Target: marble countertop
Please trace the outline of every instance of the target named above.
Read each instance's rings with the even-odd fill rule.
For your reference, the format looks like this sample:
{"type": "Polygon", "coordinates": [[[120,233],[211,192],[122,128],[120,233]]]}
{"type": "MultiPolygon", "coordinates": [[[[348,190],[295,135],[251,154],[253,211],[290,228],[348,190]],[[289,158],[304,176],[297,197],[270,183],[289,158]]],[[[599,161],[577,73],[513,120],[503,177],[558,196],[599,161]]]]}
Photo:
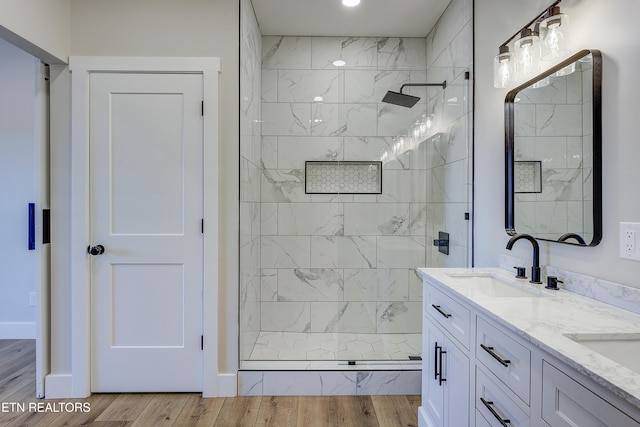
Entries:
{"type": "Polygon", "coordinates": [[[640,373],[631,370],[595,352],[565,336],[572,334],[618,334],[631,333],[640,334],[640,314],[630,311],[562,289],[558,290],[548,290],[542,285],[531,284],[525,279],[515,279],[512,273],[499,268],[456,269],[452,268],[426,268],[418,270],[422,276],[438,283],[465,298],[467,303],[488,317],[493,319],[529,342],[561,360],[633,405],[640,408],[640,373]],[[461,275],[481,274],[492,275],[510,282],[523,289],[532,290],[531,297],[492,297],[477,291],[472,280],[456,280],[451,273],[461,275]]]}

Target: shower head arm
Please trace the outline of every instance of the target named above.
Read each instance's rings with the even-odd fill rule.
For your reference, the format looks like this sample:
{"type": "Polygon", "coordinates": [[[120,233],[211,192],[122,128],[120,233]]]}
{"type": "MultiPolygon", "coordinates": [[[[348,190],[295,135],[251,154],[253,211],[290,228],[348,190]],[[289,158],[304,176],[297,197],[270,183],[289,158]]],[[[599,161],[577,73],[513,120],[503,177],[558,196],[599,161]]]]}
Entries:
{"type": "Polygon", "coordinates": [[[444,90],[446,87],[446,80],[441,83],[409,83],[403,84],[400,88],[400,94],[403,94],[403,88],[407,87],[426,86],[439,86],[443,88],[444,90]]]}

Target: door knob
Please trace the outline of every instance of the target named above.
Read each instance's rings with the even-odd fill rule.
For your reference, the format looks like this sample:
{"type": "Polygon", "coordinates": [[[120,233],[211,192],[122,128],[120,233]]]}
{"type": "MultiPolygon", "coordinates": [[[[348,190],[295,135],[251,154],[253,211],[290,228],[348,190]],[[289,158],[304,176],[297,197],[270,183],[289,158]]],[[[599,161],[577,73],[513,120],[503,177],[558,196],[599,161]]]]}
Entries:
{"type": "Polygon", "coordinates": [[[103,245],[97,245],[93,246],[89,246],[88,249],[88,253],[91,255],[95,256],[103,254],[105,251],[105,249],[103,245]]]}

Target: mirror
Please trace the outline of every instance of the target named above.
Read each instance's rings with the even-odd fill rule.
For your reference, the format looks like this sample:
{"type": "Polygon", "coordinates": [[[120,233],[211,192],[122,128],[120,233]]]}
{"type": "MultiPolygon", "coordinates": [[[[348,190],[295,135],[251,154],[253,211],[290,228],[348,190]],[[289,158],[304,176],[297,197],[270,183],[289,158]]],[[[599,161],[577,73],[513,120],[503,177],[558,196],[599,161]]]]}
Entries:
{"type": "Polygon", "coordinates": [[[539,239],[581,246],[596,246],[602,238],[601,103],[602,56],[598,50],[583,50],[509,92],[505,100],[506,165],[505,170],[505,227],[508,234],[527,233],[539,239]]]}

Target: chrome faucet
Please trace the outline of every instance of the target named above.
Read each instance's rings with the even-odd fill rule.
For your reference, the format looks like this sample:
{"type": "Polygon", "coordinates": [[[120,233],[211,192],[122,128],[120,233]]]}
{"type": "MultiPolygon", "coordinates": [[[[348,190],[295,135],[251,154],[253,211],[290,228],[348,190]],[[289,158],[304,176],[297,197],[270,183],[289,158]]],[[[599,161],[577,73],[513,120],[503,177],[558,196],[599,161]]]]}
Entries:
{"type": "Polygon", "coordinates": [[[518,234],[510,238],[507,244],[506,249],[511,250],[515,242],[521,239],[526,239],[532,244],[533,248],[533,264],[531,268],[531,278],[530,283],[536,283],[541,284],[541,273],[539,263],[539,245],[535,238],[528,234],[518,234]]]}

